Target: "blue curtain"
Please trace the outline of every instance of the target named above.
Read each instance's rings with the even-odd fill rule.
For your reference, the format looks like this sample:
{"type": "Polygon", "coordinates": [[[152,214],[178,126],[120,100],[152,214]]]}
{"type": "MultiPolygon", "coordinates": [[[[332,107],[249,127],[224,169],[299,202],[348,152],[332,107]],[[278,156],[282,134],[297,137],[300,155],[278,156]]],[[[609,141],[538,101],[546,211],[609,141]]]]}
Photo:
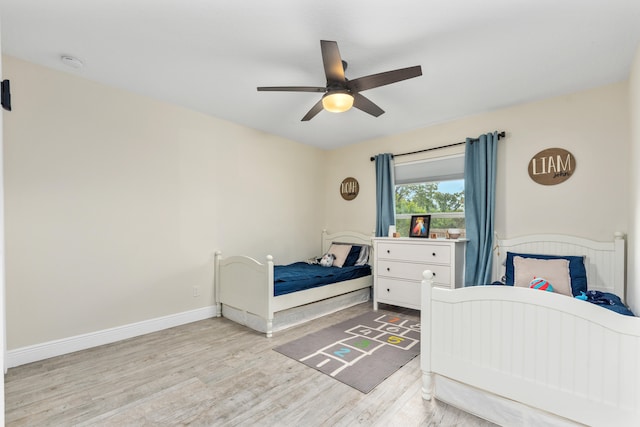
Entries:
{"type": "Polygon", "coordinates": [[[389,153],[375,155],[376,179],[376,236],[381,237],[388,236],[389,226],[395,224],[395,193],[393,155],[389,153]]]}
{"type": "Polygon", "coordinates": [[[465,215],[467,244],[466,253],[465,276],[465,286],[473,286],[491,283],[492,251],[494,229],[495,191],[498,132],[491,134],[482,135],[477,139],[466,138],[465,165],[464,175],[465,179],[465,215]]]}

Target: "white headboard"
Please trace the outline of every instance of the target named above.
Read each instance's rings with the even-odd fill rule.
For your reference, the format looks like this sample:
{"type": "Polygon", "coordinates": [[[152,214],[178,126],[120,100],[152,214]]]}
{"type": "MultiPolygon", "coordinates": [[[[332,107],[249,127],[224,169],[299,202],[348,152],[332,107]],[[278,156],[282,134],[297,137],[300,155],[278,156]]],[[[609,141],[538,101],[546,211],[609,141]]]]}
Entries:
{"type": "MultiPolygon", "coordinates": [[[[326,253],[331,245],[332,242],[336,242],[349,243],[361,245],[372,245],[372,238],[375,237],[375,232],[369,235],[352,231],[345,231],[329,234],[326,229],[322,231],[322,254],[326,253]]],[[[371,254],[369,259],[372,259],[371,254]]]]}
{"type": "Polygon", "coordinates": [[[612,241],[604,242],[595,241],[573,236],[549,234],[532,235],[508,239],[496,239],[497,243],[494,248],[493,271],[493,279],[498,280],[504,275],[505,269],[504,265],[507,251],[511,252],[556,255],[572,255],[585,256],[585,266],[587,274],[588,289],[614,293],[624,301],[626,300],[626,245],[624,233],[616,232],[612,241]]]}

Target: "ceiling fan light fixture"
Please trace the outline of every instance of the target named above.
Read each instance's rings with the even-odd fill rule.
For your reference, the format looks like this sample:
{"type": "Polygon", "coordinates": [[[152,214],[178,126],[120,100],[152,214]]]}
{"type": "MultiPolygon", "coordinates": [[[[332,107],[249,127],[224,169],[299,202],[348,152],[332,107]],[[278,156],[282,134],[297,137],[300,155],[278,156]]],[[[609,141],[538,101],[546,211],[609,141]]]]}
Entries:
{"type": "Polygon", "coordinates": [[[354,79],[347,79],[344,74],[347,67],[346,62],[342,60],[338,49],[337,42],[333,41],[321,40],[321,50],[326,80],[326,86],[283,86],[257,87],[257,91],[278,91],[323,93],[322,99],[315,103],[300,121],[304,122],[309,121],[323,110],[337,113],[346,111],[354,107],[374,117],[378,117],[385,112],[376,104],[360,93],[367,90],[409,79],[422,75],[421,66],[414,66],[368,75],[354,79]]]}
{"type": "Polygon", "coordinates": [[[338,113],[346,111],[353,107],[354,100],[353,96],[347,90],[341,91],[337,91],[329,92],[324,95],[322,99],[322,104],[324,109],[330,112],[338,113]]]}

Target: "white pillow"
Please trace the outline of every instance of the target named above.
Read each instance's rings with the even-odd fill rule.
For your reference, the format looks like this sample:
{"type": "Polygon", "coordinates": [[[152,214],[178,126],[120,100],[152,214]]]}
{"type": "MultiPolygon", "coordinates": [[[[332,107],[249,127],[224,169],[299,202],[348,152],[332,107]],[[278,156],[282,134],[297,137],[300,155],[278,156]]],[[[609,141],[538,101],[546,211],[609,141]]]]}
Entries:
{"type": "Polygon", "coordinates": [[[535,277],[541,277],[547,280],[553,288],[554,292],[563,294],[568,296],[572,296],[571,283],[569,267],[569,260],[563,259],[538,259],[515,256],[513,260],[514,264],[514,286],[525,287],[529,287],[531,280],[535,277]]]}
{"type": "Polygon", "coordinates": [[[363,266],[367,264],[369,260],[370,246],[368,245],[363,245],[362,244],[360,253],[358,258],[356,262],[355,261],[355,266],[363,266]]]}
{"type": "Polygon", "coordinates": [[[332,266],[338,267],[342,267],[351,249],[352,245],[344,244],[332,244],[327,252],[334,255],[335,259],[332,266]]]}

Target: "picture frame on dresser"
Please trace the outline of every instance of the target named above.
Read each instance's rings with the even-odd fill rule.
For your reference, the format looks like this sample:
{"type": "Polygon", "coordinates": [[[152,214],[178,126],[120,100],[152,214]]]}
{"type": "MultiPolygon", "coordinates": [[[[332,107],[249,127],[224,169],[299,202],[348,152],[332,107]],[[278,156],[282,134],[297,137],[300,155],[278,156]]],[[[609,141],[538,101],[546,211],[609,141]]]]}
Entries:
{"type": "Polygon", "coordinates": [[[409,230],[409,237],[429,238],[430,227],[431,215],[422,214],[420,215],[412,215],[411,218],[409,230]]]}

